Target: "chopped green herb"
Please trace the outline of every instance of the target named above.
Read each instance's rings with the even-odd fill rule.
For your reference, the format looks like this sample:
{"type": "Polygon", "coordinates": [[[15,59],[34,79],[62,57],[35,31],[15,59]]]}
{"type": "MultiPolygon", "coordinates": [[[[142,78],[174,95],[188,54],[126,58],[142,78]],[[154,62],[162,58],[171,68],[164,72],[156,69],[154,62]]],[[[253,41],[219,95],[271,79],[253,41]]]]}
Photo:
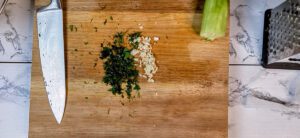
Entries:
{"type": "Polygon", "coordinates": [[[125,104],[125,103],[121,101],[120,102],[122,105],[123,107],[125,104]]]}
{"type": "Polygon", "coordinates": [[[92,23],[94,19],[93,17],[90,21],[90,23],[92,23]]]}
{"type": "Polygon", "coordinates": [[[69,25],[69,28],[72,33],[74,29],[74,25],[69,25]]]}
{"type": "Polygon", "coordinates": [[[110,20],[113,20],[113,18],[114,17],[110,16],[110,20]]]}
{"type": "Polygon", "coordinates": [[[106,25],[107,21],[107,20],[106,18],[103,24],[106,25]]]}
{"type": "Polygon", "coordinates": [[[141,32],[134,32],[136,33],[129,34],[128,38],[129,36],[129,43],[134,47],[132,48],[136,48],[134,49],[138,48],[139,44],[139,40],[138,40],[141,36],[141,32]]]}
{"type": "Polygon", "coordinates": [[[129,113],[128,115],[129,117],[134,118],[134,116],[133,115],[129,113]]]}
{"type": "Polygon", "coordinates": [[[124,98],[124,95],[127,95],[127,98],[130,99],[132,98],[132,90],[136,90],[138,94],[138,90],[140,90],[140,86],[138,84],[138,80],[139,72],[136,68],[135,65],[134,56],[131,55],[131,51],[135,48],[131,47],[129,48],[125,46],[124,37],[125,33],[123,32],[119,32],[114,35],[114,40],[113,44],[108,44],[102,48],[100,59],[104,60],[104,66],[105,74],[103,78],[103,82],[111,86],[112,87],[108,90],[110,91],[115,95],[119,95],[124,98]]]}
{"type": "Polygon", "coordinates": [[[123,32],[119,32],[115,34],[114,37],[114,45],[119,46],[123,46],[124,42],[124,37],[125,33],[123,32]]]}
{"type": "Polygon", "coordinates": [[[95,32],[98,32],[98,28],[96,27],[94,27],[95,32]]]}
{"type": "Polygon", "coordinates": [[[78,29],[77,26],[73,25],[69,25],[69,28],[71,32],[75,31],[76,33],[78,29]]]}

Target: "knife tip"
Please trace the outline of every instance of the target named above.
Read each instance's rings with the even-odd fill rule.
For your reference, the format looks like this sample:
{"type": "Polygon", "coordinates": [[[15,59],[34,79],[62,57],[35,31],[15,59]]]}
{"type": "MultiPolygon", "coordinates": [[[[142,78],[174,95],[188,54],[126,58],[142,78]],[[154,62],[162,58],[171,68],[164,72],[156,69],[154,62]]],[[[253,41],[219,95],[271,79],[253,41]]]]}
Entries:
{"type": "Polygon", "coordinates": [[[56,120],[58,124],[61,124],[64,114],[64,107],[62,108],[58,108],[58,110],[53,110],[55,111],[57,112],[53,112],[56,120]]]}
{"type": "Polygon", "coordinates": [[[55,115],[55,118],[58,124],[61,124],[63,117],[63,113],[59,115],[55,115]]]}

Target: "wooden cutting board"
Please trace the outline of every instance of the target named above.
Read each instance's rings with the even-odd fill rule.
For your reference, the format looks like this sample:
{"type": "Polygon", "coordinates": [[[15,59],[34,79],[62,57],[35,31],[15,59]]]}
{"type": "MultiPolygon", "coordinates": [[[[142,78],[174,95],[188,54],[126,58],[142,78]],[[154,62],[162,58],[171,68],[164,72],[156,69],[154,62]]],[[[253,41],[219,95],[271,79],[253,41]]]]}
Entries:
{"type": "MultiPolygon", "coordinates": [[[[213,42],[209,42],[200,38],[198,34],[201,16],[203,1],[188,0],[72,0],[63,0],[65,29],[65,51],[67,59],[67,79],[68,89],[65,115],[61,125],[57,124],[49,106],[42,79],[37,42],[37,34],[35,29],[33,56],[30,117],[30,138],[60,138],[119,137],[182,137],[186,138],[195,137],[205,137],[212,138],[227,137],[227,105],[228,52],[229,40],[228,36],[213,42]],[[99,59],[100,43],[106,40],[111,40],[114,33],[118,31],[139,31],[141,25],[145,36],[160,36],[160,41],[153,48],[159,67],[158,73],[154,77],[156,83],[148,83],[141,77],[141,97],[129,102],[111,94],[107,91],[109,87],[102,83],[103,72],[102,63],[99,59]],[[69,29],[70,24],[76,26],[78,31],[69,29]],[[111,15],[114,20],[109,20],[111,15]],[[107,18],[107,24],[104,23],[107,18]]],[[[36,0],[36,8],[46,4],[47,0],[36,0]]]]}

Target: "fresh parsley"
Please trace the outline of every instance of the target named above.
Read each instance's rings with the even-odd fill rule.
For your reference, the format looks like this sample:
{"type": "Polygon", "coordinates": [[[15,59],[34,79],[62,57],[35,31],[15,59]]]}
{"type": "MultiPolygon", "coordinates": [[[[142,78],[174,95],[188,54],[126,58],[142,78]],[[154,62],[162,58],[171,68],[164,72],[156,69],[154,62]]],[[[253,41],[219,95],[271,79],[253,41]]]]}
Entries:
{"type": "MultiPolygon", "coordinates": [[[[108,90],[110,91],[115,95],[121,95],[123,99],[126,95],[128,99],[130,99],[134,97],[132,93],[133,89],[134,90],[139,94],[139,90],[141,89],[138,83],[138,79],[139,73],[135,65],[134,56],[130,52],[136,48],[131,45],[131,44],[126,44],[124,38],[126,33],[122,32],[119,32],[114,35],[113,44],[109,43],[102,47],[102,50],[100,54],[100,58],[104,61],[104,65],[105,74],[103,78],[103,82],[112,87],[108,90]]],[[[131,35],[129,35],[129,43],[130,43],[130,39],[133,39],[131,35]]],[[[140,33],[138,34],[132,35],[135,36],[140,35],[140,33]]]]}

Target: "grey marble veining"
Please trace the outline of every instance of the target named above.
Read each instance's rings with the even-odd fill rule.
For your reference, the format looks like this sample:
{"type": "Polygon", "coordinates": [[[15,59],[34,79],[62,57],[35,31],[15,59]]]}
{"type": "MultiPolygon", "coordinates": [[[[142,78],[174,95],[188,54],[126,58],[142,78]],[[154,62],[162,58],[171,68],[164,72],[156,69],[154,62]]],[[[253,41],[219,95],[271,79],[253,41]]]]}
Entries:
{"type": "Polygon", "coordinates": [[[31,73],[30,75],[31,69],[31,64],[22,64],[24,63],[16,64],[6,64],[2,63],[0,66],[0,138],[24,138],[28,137],[29,123],[29,107],[30,83],[31,73]]]}
{"type": "Polygon", "coordinates": [[[229,137],[232,138],[280,138],[284,137],[297,138],[300,134],[299,130],[294,128],[295,127],[300,128],[300,71],[278,70],[267,70],[259,66],[230,66],[229,93],[229,137]]]}
{"type": "Polygon", "coordinates": [[[242,106],[237,106],[228,111],[231,115],[232,114],[229,118],[229,138],[298,138],[300,134],[299,127],[300,127],[300,123],[299,119],[295,118],[291,118],[287,117],[280,113],[276,113],[276,111],[268,110],[260,108],[246,108],[242,106]]]}
{"type": "Polygon", "coordinates": [[[32,52],[33,32],[33,0],[9,0],[9,1],[0,17],[0,138],[28,138],[29,122],[30,83],[31,71],[32,52]],[[21,63],[26,62],[28,63],[21,63]]]}
{"type": "Polygon", "coordinates": [[[0,17],[0,62],[31,62],[32,58],[32,52],[33,26],[33,0],[9,0],[9,1],[0,17]]]}
{"type": "Polygon", "coordinates": [[[260,65],[263,37],[263,33],[264,13],[266,9],[275,7],[283,2],[285,0],[231,0],[230,18],[231,22],[230,37],[231,41],[229,55],[230,53],[229,92],[229,138],[298,138],[300,135],[299,126],[300,128],[300,71],[294,70],[281,70],[263,69],[260,65]]]}
{"type": "Polygon", "coordinates": [[[231,66],[230,70],[229,89],[230,87],[229,96],[229,106],[233,107],[237,104],[244,105],[248,107],[250,106],[256,107],[256,104],[251,101],[251,98],[254,98],[275,104],[277,104],[288,107],[294,108],[300,106],[300,84],[299,86],[296,84],[300,83],[300,71],[280,70],[267,70],[259,66],[231,66]]]}
{"type": "Polygon", "coordinates": [[[231,0],[230,11],[230,53],[229,51],[230,57],[230,64],[260,64],[261,56],[262,52],[263,32],[264,17],[264,13],[266,9],[274,8],[283,2],[285,0],[231,0]]]}

